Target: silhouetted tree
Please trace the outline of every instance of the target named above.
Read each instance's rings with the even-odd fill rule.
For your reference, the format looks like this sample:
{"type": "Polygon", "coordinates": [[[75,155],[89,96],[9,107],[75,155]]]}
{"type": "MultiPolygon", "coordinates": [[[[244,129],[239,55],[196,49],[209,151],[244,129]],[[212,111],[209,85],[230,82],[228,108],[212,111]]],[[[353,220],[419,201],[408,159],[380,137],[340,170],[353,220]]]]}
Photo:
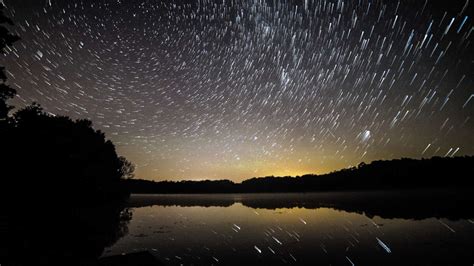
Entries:
{"type": "Polygon", "coordinates": [[[92,129],[92,122],[88,120],[78,120],[74,121],[64,116],[55,116],[45,113],[39,105],[35,103],[18,111],[13,116],[12,123],[4,139],[4,153],[9,155],[2,161],[6,163],[6,178],[2,179],[11,191],[23,193],[27,192],[36,195],[41,194],[43,200],[50,195],[61,195],[63,200],[92,202],[119,199],[127,194],[126,188],[123,186],[122,179],[133,177],[134,166],[124,158],[118,156],[111,141],[107,140],[103,132],[92,129]]]}
{"type": "Polygon", "coordinates": [[[119,159],[120,160],[122,164],[121,169],[120,168],[122,178],[126,179],[130,179],[134,178],[135,165],[122,156],[120,156],[119,159]]]}
{"type": "MultiPolygon", "coordinates": [[[[0,124],[6,120],[8,113],[12,108],[12,106],[10,106],[5,102],[9,99],[13,98],[16,94],[16,90],[10,87],[5,83],[7,78],[4,71],[4,67],[0,65],[0,124]]],[[[10,33],[10,31],[6,28],[5,24],[13,25],[12,21],[4,15],[4,7],[2,3],[0,3],[0,53],[4,54],[7,47],[10,46],[19,39],[19,37],[10,33]]]]}
{"type": "MultiPolygon", "coordinates": [[[[103,133],[92,128],[92,122],[88,120],[78,120],[74,121],[64,116],[55,116],[44,112],[39,104],[35,103],[14,113],[13,117],[8,117],[8,112],[13,108],[5,102],[16,95],[16,91],[5,84],[6,77],[3,66],[0,70],[0,148],[0,168],[3,173],[0,179],[0,184],[11,193],[15,193],[27,191],[45,195],[51,192],[62,192],[62,196],[71,200],[104,200],[121,197],[127,194],[121,183],[122,179],[133,177],[134,166],[123,157],[118,157],[113,144],[105,138],[103,133]]],[[[11,34],[6,25],[13,25],[12,21],[4,14],[4,6],[0,3],[0,52],[4,54],[7,48],[20,38],[11,34]]]]}
{"type": "MultiPolygon", "coordinates": [[[[105,247],[111,245],[127,232],[127,224],[131,217],[131,213],[124,209],[124,201],[130,193],[122,181],[133,177],[134,166],[123,157],[119,157],[112,142],[106,139],[104,133],[94,129],[90,120],[74,120],[64,116],[57,116],[44,112],[40,105],[36,103],[26,107],[9,116],[9,112],[13,107],[6,102],[15,96],[16,91],[5,84],[6,78],[4,67],[0,67],[0,193],[2,201],[2,210],[0,214],[0,265],[97,265],[97,259],[102,253],[105,247]]],[[[4,6],[0,2],[0,48],[1,54],[19,38],[8,31],[4,24],[13,24],[3,13],[4,6]]]]}
{"type": "Polygon", "coordinates": [[[10,200],[0,214],[0,260],[3,265],[98,265],[97,259],[103,252],[104,248],[111,245],[127,233],[127,225],[132,213],[125,209],[123,200],[129,193],[123,184],[123,179],[133,177],[133,165],[124,158],[117,155],[113,143],[107,140],[102,132],[93,129],[90,120],[73,120],[63,116],[55,116],[45,113],[39,104],[35,103],[16,112],[2,134],[0,157],[0,186],[5,192],[1,195],[10,200]]]}

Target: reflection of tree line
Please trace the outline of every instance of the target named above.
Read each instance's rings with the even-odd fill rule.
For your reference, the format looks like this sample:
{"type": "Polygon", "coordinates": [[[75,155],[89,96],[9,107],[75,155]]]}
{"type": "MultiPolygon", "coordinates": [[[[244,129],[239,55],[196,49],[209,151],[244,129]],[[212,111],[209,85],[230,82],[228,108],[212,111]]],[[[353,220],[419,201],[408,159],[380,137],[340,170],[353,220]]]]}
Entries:
{"type": "Polygon", "coordinates": [[[474,198],[470,190],[407,190],[401,191],[348,192],[330,193],[291,193],[269,194],[247,194],[191,195],[136,195],[132,196],[127,206],[133,208],[157,205],[164,206],[175,206],[188,207],[192,206],[211,207],[229,207],[236,203],[240,203],[245,206],[257,209],[302,208],[310,209],[327,208],[363,214],[369,217],[379,216],[385,218],[423,219],[430,218],[446,218],[454,220],[474,218],[474,211],[472,207],[474,203],[474,198]]]}
{"type": "Polygon", "coordinates": [[[6,250],[2,250],[2,265],[94,265],[98,264],[97,258],[102,254],[105,248],[113,244],[128,232],[127,225],[131,218],[131,212],[125,209],[120,205],[110,205],[88,207],[68,206],[57,205],[53,206],[39,206],[32,204],[22,209],[17,207],[8,212],[6,217],[8,224],[7,232],[1,232],[2,238],[6,245],[6,250]]]}
{"type": "MultiPolygon", "coordinates": [[[[0,265],[97,265],[104,248],[111,245],[121,237],[127,233],[127,224],[131,218],[131,212],[124,208],[124,202],[130,195],[122,180],[133,177],[134,166],[124,158],[118,156],[112,143],[106,139],[103,133],[92,128],[92,123],[87,120],[73,120],[65,116],[57,116],[44,112],[40,106],[35,104],[11,113],[12,107],[6,101],[16,96],[16,91],[6,84],[6,76],[3,67],[0,70],[0,161],[1,167],[0,184],[3,206],[0,216],[0,265]]],[[[4,5],[0,2],[0,52],[4,53],[19,38],[9,32],[5,25],[13,23],[3,14],[4,5]]]]}

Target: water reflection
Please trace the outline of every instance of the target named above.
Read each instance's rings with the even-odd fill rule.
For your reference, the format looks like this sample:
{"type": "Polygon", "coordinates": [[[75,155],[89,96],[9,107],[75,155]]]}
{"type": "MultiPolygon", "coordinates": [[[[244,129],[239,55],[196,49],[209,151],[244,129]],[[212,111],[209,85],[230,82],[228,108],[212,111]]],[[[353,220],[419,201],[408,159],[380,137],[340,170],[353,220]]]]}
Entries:
{"type": "Polygon", "coordinates": [[[412,190],[408,191],[387,191],[365,192],[341,192],[319,193],[278,193],[256,194],[184,194],[178,195],[174,194],[166,195],[134,195],[129,203],[129,207],[141,207],[154,205],[171,206],[199,206],[208,207],[213,206],[228,207],[236,203],[240,203],[247,207],[271,209],[296,207],[310,209],[326,207],[364,214],[369,217],[379,216],[385,218],[425,219],[433,217],[438,218],[446,218],[454,220],[474,217],[474,197],[471,190],[462,191],[458,190],[412,190]]]}
{"type": "Polygon", "coordinates": [[[23,205],[5,210],[0,217],[0,257],[2,265],[119,265],[116,259],[126,257],[119,254],[146,251],[145,257],[133,257],[132,265],[145,260],[172,265],[367,265],[470,265],[474,262],[473,245],[474,230],[473,197],[469,191],[406,191],[400,192],[276,194],[171,195],[132,195],[127,207],[122,205],[72,209],[58,205],[23,205]]]}
{"type": "Polygon", "coordinates": [[[379,193],[277,194],[213,195],[163,195],[133,196],[131,202],[134,217],[129,226],[130,233],[105,252],[109,255],[147,250],[166,264],[173,265],[287,265],[394,265],[470,265],[474,262],[474,245],[471,240],[474,236],[474,225],[470,197],[468,193],[454,192],[444,193],[430,192],[428,197],[422,193],[379,193]]]}
{"type": "Polygon", "coordinates": [[[89,207],[71,207],[58,205],[40,205],[32,203],[28,204],[15,204],[15,208],[10,208],[4,211],[0,217],[0,238],[2,242],[0,250],[0,265],[99,265],[98,258],[102,255],[104,248],[112,245],[120,238],[127,234],[128,230],[127,226],[132,216],[131,212],[120,204],[89,207]]]}

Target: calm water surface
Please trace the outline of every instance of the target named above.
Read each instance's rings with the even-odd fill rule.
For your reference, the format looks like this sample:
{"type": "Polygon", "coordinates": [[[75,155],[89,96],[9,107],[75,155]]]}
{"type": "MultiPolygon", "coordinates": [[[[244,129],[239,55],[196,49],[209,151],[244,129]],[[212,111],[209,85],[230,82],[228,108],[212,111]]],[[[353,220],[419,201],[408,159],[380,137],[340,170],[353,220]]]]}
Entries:
{"type": "Polygon", "coordinates": [[[129,233],[105,251],[104,256],[147,250],[168,265],[370,265],[474,265],[474,222],[469,199],[457,198],[455,194],[436,197],[415,193],[415,198],[401,194],[379,193],[369,195],[357,193],[327,193],[323,194],[281,194],[203,195],[133,195],[130,204],[133,216],[129,226],[129,233]]]}

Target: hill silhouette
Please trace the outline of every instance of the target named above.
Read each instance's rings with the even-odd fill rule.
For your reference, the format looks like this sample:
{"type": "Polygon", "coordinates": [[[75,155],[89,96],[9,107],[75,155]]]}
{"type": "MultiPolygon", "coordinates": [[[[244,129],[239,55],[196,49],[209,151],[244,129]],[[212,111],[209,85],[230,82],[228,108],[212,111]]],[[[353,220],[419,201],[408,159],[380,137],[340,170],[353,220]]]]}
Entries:
{"type": "Polygon", "coordinates": [[[127,185],[132,193],[256,193],[279,192],[304,192],[329,191],[376,190],[409,189],[442,188],[473,188],[472,180],[474,176],[474,156],[464,156],[462,157],[435,157],[428,159],[411,159],[405,158],[386,161],[374,161],[368,164],[362,163],[358,166],[321,175],[315,175],[311,174],[294,177],[287,176],[283,177],[277,177],[271,176],[249,179],[239,183],[235,183],[229,180],[181,181],[177,182],[169,181],[156,182],[145,180],[126,180],[127,185]]]}

